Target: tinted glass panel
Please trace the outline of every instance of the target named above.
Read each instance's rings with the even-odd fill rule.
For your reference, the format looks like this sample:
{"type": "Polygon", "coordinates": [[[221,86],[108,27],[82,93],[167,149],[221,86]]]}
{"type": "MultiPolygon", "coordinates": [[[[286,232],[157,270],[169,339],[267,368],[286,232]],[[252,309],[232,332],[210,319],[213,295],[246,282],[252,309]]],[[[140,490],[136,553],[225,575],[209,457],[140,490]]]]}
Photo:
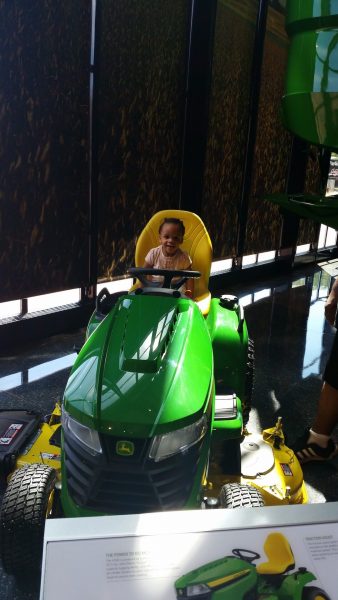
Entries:
{"type": "Polygon", "coordinates": [[[284,192],[286,187],[289,154],[291,150],[291,136],[283,126],[280,115],[280,108],[284,85],[284,77],[287,59],[288,41],[284,26],[284,17],[281,4],[278,2],[278,10],[270,7],[268,13],[267,31],[265,41],[260,97],[252,188],[249,206],[245,254],[272,250],[279,247],[280,232],[282,220],[278,208],[270,202],[262,200],[263,193],[271,193],[284,192]]]}
{"type": "Polygon", "coordinates": [[[249,114],[249,104],[252,55],[253,51],[258,4],[256,0],[248,0],[241,2],[233,0],[219,0],[217,11],[210,105],[210,116],[206,158],[204,191],[202,209],[202,216],[212,240],[215,258],[225,258],[235,253],[238,221],[237,207],[241,191],[249,114]]]}
{"type": "Polygon", "coordinates": [[[88,257],[88,119],[89,83],[90,0],[57,1],[17,0],[13,1],[0,1],[0,70],[1,74],[0,113],[0,299],[5,300],[76,287],[87,281],[88,257]]]}
{"type": "Polygon", "coordinates": [[[99,54],[100,58],[98,99],[99,145],[99,237],[98,251],[99,277],[108,277],[123,274],[126,268],[134,264],[135,241],[138,234],[154,212],[167,208],[178,208],[181,172],[183,127],[185,100],[185,83],[190,11],[190,2],[182,0],[101,0],[102,17],[100,27],[99,54]]]}

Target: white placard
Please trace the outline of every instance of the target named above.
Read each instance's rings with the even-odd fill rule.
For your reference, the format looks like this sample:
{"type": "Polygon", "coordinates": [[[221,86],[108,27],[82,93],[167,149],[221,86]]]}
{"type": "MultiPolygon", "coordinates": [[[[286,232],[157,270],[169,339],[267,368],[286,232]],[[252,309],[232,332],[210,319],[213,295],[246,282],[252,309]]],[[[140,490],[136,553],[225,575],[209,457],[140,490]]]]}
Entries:
{"type": "MultiPolygon", "coordinates": [[[[260,554],[252,564],[257,566],[268,560],[265,544],[270,533],[282,533],[292,549],[296,566],[281,577],[285,578],[305,569],[310,573],[311,579],[306,585],[321,588],[330,600],[338,600],[338,502],[320,505],[276,507],[266,507],[258,509],[214,510],[161,513],[115,517],[100,517],[80,519],[64,519],[47,521],[45,536],[43,570],[40,600],[149,600],[177,600],[175,582],[184,575],[213,561],[231,556],[233,561],[239,560],[231,553],[236,547],[260,554]]],[[[229,594],[223,597],[231,600],[241,600],[230,595],[232,586],[228,585],[229,594]]],[[[213,591],[216,581],[214,576],[213,582],[205,576],[213,591]]],[[[261,586],[264,581],[264,575],[257,575],[261,586]]]]}

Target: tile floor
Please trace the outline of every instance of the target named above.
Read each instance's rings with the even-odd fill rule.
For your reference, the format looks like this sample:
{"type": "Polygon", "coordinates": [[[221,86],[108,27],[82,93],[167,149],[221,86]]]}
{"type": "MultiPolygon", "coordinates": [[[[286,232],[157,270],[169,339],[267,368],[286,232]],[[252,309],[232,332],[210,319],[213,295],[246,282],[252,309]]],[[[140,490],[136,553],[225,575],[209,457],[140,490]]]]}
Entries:
{"type": "MultiPolygon", "coordinates": [[[[324,321],[324,305],[331,279],[331,275],[317,267],[308,267],[291,274],[254,284],[231,286],[224,291],[238,295],[245,309],[250,335],[255,340],[256,373],[252,412],[248,427],[254,431],[274,424],[280,414],[283,418],[284,428],[289,440],[294,440],[312,420],[321,388],[321,375],[333,340],[334,330],[324,321]]],[[[47,339],[22,349],[16,353],[0,357],[0,409],[22,407],[48,414],[56,401],[61,398],[71,366],[75,358],[74,345],[81,345],[84,337],[84,329],[47,339]]],[[[312,502],[326,502],[338,500],[338,458],[326,464],[309,464],[304,467],[304,475],[312,502]]],[[[21,590],[12,578],[7,576],[0,567],[0,600],[36,600],[39,596],[38,591],[30,590],[27,585],[21,590]]]]}

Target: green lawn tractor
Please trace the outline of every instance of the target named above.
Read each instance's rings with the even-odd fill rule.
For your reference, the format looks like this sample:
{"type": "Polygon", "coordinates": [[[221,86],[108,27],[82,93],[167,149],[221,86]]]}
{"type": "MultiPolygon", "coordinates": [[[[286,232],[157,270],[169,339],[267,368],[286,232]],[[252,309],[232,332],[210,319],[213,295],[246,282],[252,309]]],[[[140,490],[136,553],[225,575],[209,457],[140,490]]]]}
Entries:
{"type": "Polygon", "coordinates": [[[244,435],[250,409],[253,378],[253,348],[249,338],[243,309],[232,295],[212,299],[208,287],[211,259],[211,244],[207,231],[198,216],[185,211],[162,211],[153,217],[140,236],[136,250],[136,268],[130,269],[130,274],[139,282],[130,291],[112,295],[105,289],[98,295],[96,310],[89,323],[85,342],[74,364],[64,394],[60,426],[60,407],[56,406],[49,422],[30,425],[30,436],[23,436],[22,447],[18,443],[21,435],[27,428],[28,416],[21,413],[8,415],[2,428],[6,470],[8,483],[2,506],[0,522],[1,532],[0,551],[5,570],[16,575],[35,569],[40,563],[45,518],[57,515],[75,517],[217,507],[255,506],[306,502],[306,495],[300,466],[292,451],[285,446],[280,423],[257,438],[244,435]],[[195,271],[155,271],[164,277],[163,287],[156,287],[147,279],[153,272],[142,268],[147,250],[157,244],[159,225],[167,215],[182,218],[187,229],[183,247],[190,253],[195,271]],[[194,301],[178,290],[187,277],[196,279],[194,301]]]}
{"type": "Polygon", "coordinates": [[[257,552],[238,548],[232,549],[232,555],[214,561],[202,566],[179,578],[175,583],[176,596],[178,600],[312,600],[330,600],[329,596],[322,590],[315,586],[307,586],[317,578],[303,566],[295,570],[295,560],[289,543],[285,536],[277,531],[268,535],[264,545],[264,550],[268,560],[257,565],[252,563],[261,557],[257,552]]]}

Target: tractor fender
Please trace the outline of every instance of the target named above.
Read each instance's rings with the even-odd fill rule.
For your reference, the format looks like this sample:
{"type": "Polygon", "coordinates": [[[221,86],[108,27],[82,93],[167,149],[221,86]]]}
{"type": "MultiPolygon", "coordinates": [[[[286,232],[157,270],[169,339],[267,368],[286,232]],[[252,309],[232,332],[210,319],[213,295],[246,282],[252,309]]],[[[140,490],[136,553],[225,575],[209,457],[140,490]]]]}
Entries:
{"type": "Polygon", "coordinates": [[[312,573],[305,568],[300,567],[295,573],[293,573],[285,576],[283,580],[282,584],[279,589],[280,591],[279,597],[287,598],[291,598],[294,600],[302,600],[304,587],[310,582],[315,580],[316,578],[312,573]]]}
{"type": "Polygon", "coordinates": [[[225,301],[219,298],[216,298],[211,301],[210,310],[207,319],[207,325],[212,343],[214,359],[214,370],[217,393],[217,387],[225,387],[230,388],[242,399],[244,392],[244,387],[247,363],[248,345],[248,334],[247,327],[244,316],[244,309],[239,306],[238,302],[225,301]]]}

